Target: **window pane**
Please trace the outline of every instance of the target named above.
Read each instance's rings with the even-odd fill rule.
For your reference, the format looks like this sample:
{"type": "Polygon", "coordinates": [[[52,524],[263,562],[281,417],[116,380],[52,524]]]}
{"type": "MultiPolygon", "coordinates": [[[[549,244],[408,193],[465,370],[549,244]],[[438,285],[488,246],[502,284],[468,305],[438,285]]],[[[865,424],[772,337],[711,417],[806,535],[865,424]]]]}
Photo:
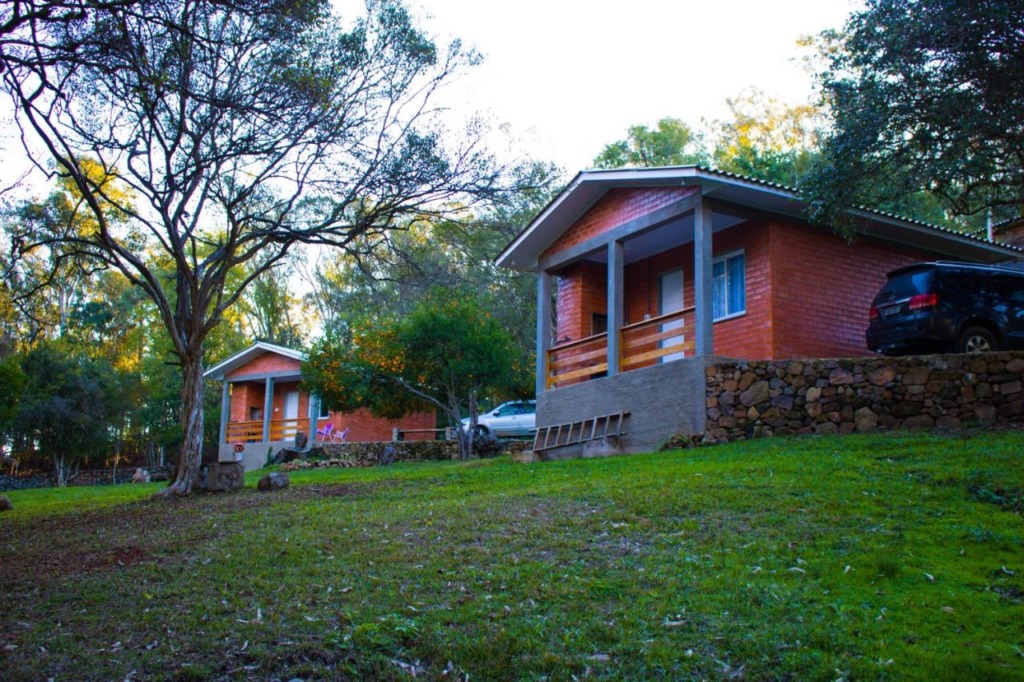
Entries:
{"type": "Polygon", "coordinates": [[[729,314],[738,313],[745,311],[745,254],[740,254],[731,258],[727,261],[728,273],[728,310],[729,314]]]}
{"type": "Polygon", "coordinates": [[[727,290],[726,269],[724,261],[714,262],[712,268],[712,307],[713,319],[717,319],[727,314],[727,290]]]}

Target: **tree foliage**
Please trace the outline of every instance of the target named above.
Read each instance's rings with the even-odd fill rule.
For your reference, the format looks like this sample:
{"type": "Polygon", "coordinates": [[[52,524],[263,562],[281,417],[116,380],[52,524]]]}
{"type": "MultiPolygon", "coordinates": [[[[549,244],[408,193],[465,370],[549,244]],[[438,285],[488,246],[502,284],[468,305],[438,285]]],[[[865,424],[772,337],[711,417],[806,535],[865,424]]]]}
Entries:
{"type": "Polygon", "coordinates": [[[429,218],[410,222],[404,229],[360,240],[359,246],[321,261],[306,276],[311,289],[307,299],[328,334],[341,334],[367,317],[380,316],[402,317],[417,307],[437,287],[466,291],[514,338],[519,365],[534,365],[536,310],[534,276],[495,266],[494,259],[549,199],[561,173],[555,168],[543,164],[525,163],[515,171],[515,183],[521,191],[502,196],[475,211],[463,213],[452,219],[437,220],[429,218]]]}
{"type": "MultiPolygon", "coordinates": [[[[82,304],[101,264],[84,257],[67,244],[67,240],[87,238],[97,232],[97,221],[78,188],[68,176],[58,178],[53,191],[44,199],[33,199],[16,202],[3,212],[3,228],[11,248],[2,268],[2,277],[11,294],[11,301],[18,309],[25,325],[23,336],[29,344],[41,339],[62,337],[69,330],[70,318],[76,307],[82,304]],[[44,242],[38,239],[41,234],[51,236],[44,242]]],[[[103,198],[98,205],[111,225],[122,223],[127,216],[117,206],[131,206],[131,195],[124,185],[118,182],[116,171],[107,171],[93,159],[84,156],[78,160],[83,172],[108,195],[116,199],[115,205],[103,198]]]]}
{"type": "Polygon", "coordinates": [[[818,152],[818,137],[824,121],[820,110],[810,104],[790,105],[768,96],[758,89],[748,89],[734,97],[725,99],[730,112],[730,118],[711,125],[711,133],[714,143],[709,152],[712,165],[718,169],[798,188],[818,152]]]}
{"type": "Polygon", "coordinates": [[[119,402],[125,400],[117,373],[108,365],[94,361],[84,354],[67,352],[50,344],[42,344],[21,357],[22,389],[18,406],[8,430],[20,458],[46,457],[52,461],[58,485],[66,485],[82,463],[107,454],[112,448],[114,433],[110,417],[122,412],[119,402]]]}
{"type": "Polygon", "coordinates": [[[521,364],[510,335],[472,296],[446,289],[435,289],[405,316],[365,320],[352,327],[350,335],[325,338],[314,345],[303,368],[304,384],[333,409],[347,412],[364,406],[377,416],[396,418],[430,407],[440,410],[459,434],[460,452],[464,458],[471,454],[471,435],[475,426],[478,402],[483,398],[521,393],[530,383],[529,368],[521,364]],[[468,412],[472,426],[468,433],[461,428],[461,417],[468,412]]]}
{"type": "Polygon", "coordinates": [[[811,105],[789,105],[768,96],[758,89],[749,89],[725,101],[731,114],[724,120],[705,120],[696,131],[678,119],[663,118],[653,130],[643,125],[630,126],[626,139],[606,145],[593,164],[601,168],[626,167],[650,167],[692,164],[711,166],[718,169],[789,186],[799,186],[817,153],[818,137],[823,122],[821,112],[811,105]]]}
{"type": "Polygon", "coordinates": [[[594,166],[600,168],[643,167],[680,165],[701,162],[704,158],[699,145],[699,141],[690,127],[680,119],[667,117],[659,120],[653,128],[638,124],[628,128],[626,138],[607,144],[594,161],[594,166]]]}
{"type": "Polygon", "coordinates": [[[476,57],[455,43],[439,46],[417,29],[399,0],[369,0],[366,15],[346,24],[331,13],[327,0],[252,2],[248,0],[152,0],[148,2],[57,2],[48,14],[41,3],[12,3],[0,8],[0,74],[32,153],[40,143],[47,161],[76,187],[95,220],[95,230],[72,234],[40,228],[20,244],[21,250],[59,244],[61,253],[118,270],[152,300],[182,372],[182,455],[177,477],[166,493],[187,495],[197,474],[203,429],[202,367],[206,341],[250,284],[281,261],[298,242],[348,248],[361,238],[385,232],[415,216],[443,215],[454,198],[467,203],[493,192],[498,176],[473,134],[450,146],[431,106],[434,92],[476,57]],[[86,156],[100,165],[103,179],[114,175],[130,189],[131,203],[120,200],[82,164],[86,156]],[[109,205],[128,217],[123,223],[110,220],[109,205]],[[236,280],[233,273],[259,259],[236,280]]]}
{"type": "Polygon", "coordinates": [[[822,161],[810,177],[806,191],[818,219],[835,221],[844,209],[859,205],[901,210],[926,191],[939,197],[952,213],[965,216],[983,214],[991,208],[996,218],[1014,217],[1024,212],[1024,49],[1024,5],[1015,0],[983,0],[965,3],[954,0],[868,0],[864,9],[851,15],[839,44],[828,56],[829,69],[819,76],[824,96],[833,116],[833,129],[823,142],[822,161]]]}

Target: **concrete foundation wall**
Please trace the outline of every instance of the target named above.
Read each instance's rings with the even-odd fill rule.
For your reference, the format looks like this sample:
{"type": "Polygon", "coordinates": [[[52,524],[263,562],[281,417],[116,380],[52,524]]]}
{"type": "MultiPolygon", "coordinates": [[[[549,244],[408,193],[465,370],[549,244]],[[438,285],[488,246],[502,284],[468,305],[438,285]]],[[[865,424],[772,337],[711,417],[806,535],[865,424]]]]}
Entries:
{"type": "Polygon", "coordinates": [[[238,453],[234,452],[234,444],[220,444],[218,462],[227,462],[238,461],[242,462],[246,472],[262,468],[267,462],[269,450],[271,457],[281,450],[287,447],[294,447],[294,438],[286,441],[249,443],[244,444],[242,452],[238,453]]]}
{"type": "MultiPolygon", "coordinates": [[[[683,434],[704,434],[706,421],[705,390],[706,367],[723,359],[713,357],[685,359],[627,372],[541,393],[537,399],[537,426],[542,427],[586,419],[621,411],[631,412],[625,423],[626,434],[617,445],[624,452],[638,453],[655,451],[672,436],[683,434]]],[[[571,448],[560,448],[556,453],[560,458],[584,454],[582,445],[571,448]]]]}

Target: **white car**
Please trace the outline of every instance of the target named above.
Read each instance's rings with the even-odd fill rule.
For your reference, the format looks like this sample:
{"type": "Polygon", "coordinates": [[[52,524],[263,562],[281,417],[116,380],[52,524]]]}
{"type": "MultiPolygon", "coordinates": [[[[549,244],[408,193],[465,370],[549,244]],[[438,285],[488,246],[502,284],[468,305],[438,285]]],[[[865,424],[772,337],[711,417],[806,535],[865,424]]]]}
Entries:
{"type": "MultiPolygon", "coordinates": [[[[492,411],[481,413],[478,417],[477,431],[483,435],[493,435],[498,438],[521,437],[531,437],[535,430],[536,401],[531,400],[505,402],[492,411]]],[[[469,419],[462,419],[463,429],[469,429],[469,419]]]]}

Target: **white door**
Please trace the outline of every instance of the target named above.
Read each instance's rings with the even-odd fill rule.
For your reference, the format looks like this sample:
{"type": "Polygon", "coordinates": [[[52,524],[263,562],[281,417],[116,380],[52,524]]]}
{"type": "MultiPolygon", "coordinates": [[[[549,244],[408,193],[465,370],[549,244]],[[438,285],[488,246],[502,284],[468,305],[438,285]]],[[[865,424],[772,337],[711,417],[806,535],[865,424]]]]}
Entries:
{"type": "MultiPolygon", "coordinates": [[[[681,311],[684,306],[683,271],[680,269],[659,275],[659,315],[681,311]]],[[[684,335],[679,335],[662,340],[659,344],[660,349],[680,344],[684,341],[684,335]]],[[[678,320],[661,325],[661,331],[667,331],[683,328],[683,320],[678,320]]],[[[658,360],[661,362],[668,362],[686,357],[684,352],[667,354],[658,360]]]]}
{"type": "Polygon", "coordinates": [[[284,433],[285,437],[294,437],[298,425],[293,421],[298,419],[299,405],[299,394],[296,390],[285,393],[283,420],[287,420],[284,426],[284,433]]]}

